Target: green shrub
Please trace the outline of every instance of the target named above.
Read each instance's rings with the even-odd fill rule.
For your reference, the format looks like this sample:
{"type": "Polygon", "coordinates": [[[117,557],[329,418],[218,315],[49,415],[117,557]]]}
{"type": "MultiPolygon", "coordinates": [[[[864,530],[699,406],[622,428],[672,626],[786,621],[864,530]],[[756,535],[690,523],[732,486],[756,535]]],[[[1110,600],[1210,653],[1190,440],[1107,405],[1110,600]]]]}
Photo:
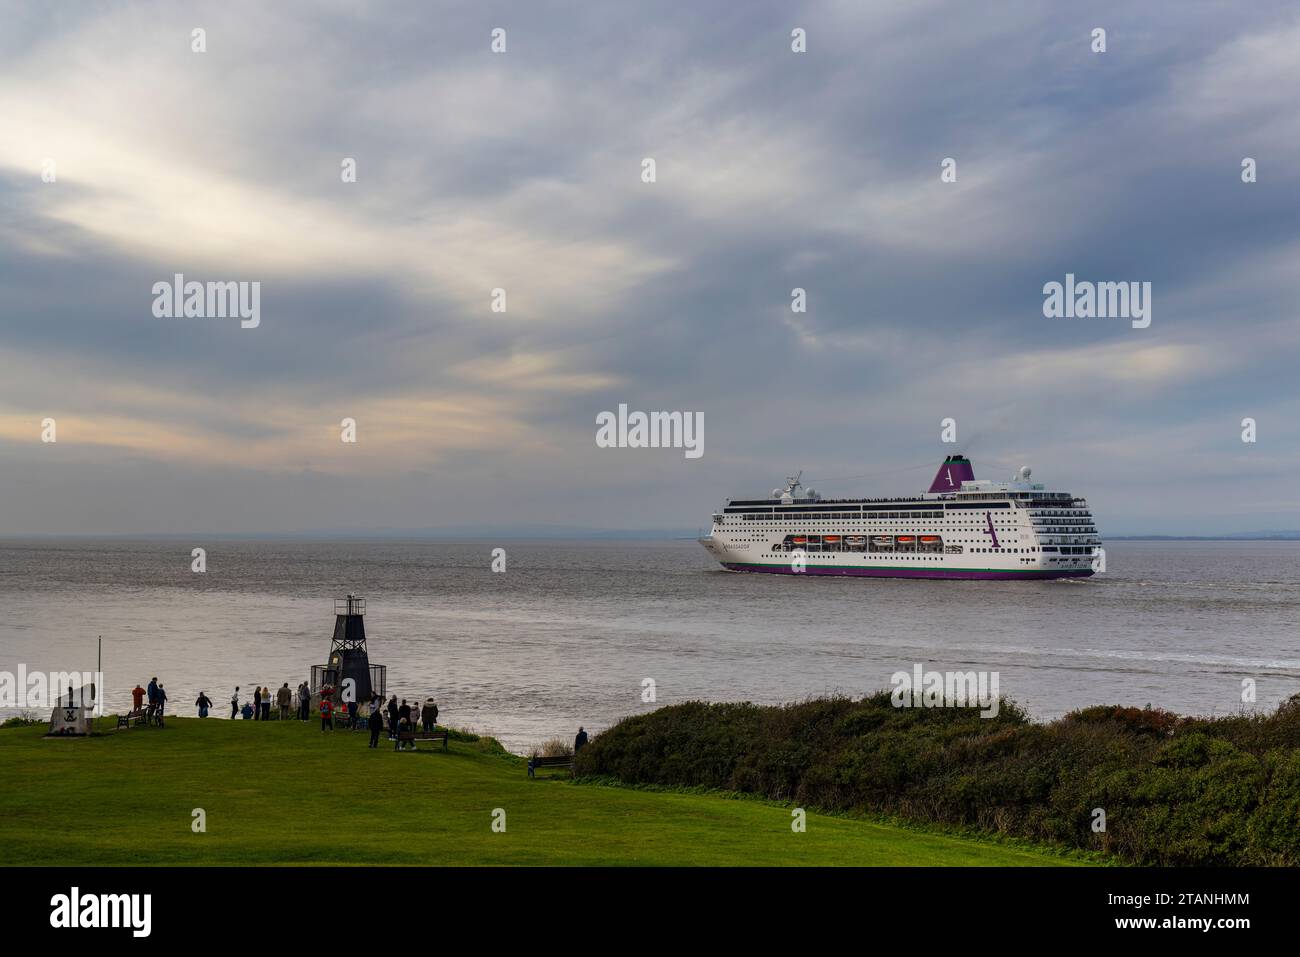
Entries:
{"type": "Polygon", "coordinates": [[[553,738],[544,742],[539,746],[534,746],[530,752],[530,757],[567,757],[573,754],[573,745],[560,738],[553,738]]]}
{"type": "Polygon", "coordinates": [[[1105,706],[1082,709],[1045,725],[1030,722],[1023,710],[1006,700],[992,719],[969,709],[894,708],[886,691],[861,699],[823,698],[778,707],[690,702],[625,719],[600,735],[576,757],[578,776],[606,776],[634,784],[727,789],[830,811],[881,815],[963,827],[1109,853],[1132,862],[1151,865],[1300,864],[1300,695],[1272,714],[1243,714],[1214,719],[1182,717],[1163,710],[1105,706]],[[1093,832],[1096,808],[1105,811],[1106,830],[1093,832]]]}

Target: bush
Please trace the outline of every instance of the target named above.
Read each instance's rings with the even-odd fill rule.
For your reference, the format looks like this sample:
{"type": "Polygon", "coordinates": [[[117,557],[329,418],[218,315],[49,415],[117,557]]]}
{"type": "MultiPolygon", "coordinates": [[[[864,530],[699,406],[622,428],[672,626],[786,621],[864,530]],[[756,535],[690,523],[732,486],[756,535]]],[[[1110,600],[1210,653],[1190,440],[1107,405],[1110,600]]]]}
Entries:
{"type": "Polygon", "coordinates": [[[560,738],[553,738],[546,741],[539,746],[534,746],[530,752],[530,757],[569,757],[573,755],[573,748],[571,744],[560,738]]]}
{"type": "Polygon", "coordinates": [[[1215,719],[1185,718],[1162,710],[1101,706],[1084,709],[1047,724],[1031,723],[1023,711],[1007,700],[993,719],[967,709],[895,708],[886,692],[863,699],[826,698],[775,707],[691,702],[628,718],[603,733],[576,757],[576,774],[609,776],[633,784],[720,788],[831,811],[895,816],[1102,851],[1136,863],[1157,865],[1300,864],[1300,695],[1271,715],[1245,714],[1215,719]],[[1106,830],[1093,831],[1094,811],[1105,811],[1106,830]]]}

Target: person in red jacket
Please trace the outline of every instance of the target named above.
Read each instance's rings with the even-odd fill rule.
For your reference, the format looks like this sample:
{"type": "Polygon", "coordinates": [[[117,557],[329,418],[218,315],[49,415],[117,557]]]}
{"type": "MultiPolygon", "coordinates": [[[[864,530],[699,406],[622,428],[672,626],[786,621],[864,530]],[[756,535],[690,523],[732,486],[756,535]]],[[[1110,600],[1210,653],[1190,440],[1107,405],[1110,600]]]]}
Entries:
{"type": "Polygon", "coordinates": [[[329,696],[322,693],[319,710],[321,721],[321,728],[322,732],[327,729],[333,731],[333,723],[332,719],[333,705],[329,696]]]}
{"type": "Polygon", "coordinates": [[[136,711],[142,710],[145,691],[146,690],[138,685],[132,690],[133,702],[133,710],[136,711]]]}

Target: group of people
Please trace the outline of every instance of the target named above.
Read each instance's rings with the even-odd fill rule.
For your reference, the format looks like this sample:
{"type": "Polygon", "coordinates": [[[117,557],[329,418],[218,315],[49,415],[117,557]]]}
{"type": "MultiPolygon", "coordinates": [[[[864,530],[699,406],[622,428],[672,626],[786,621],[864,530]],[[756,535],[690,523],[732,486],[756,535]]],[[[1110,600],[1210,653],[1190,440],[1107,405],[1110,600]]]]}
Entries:
{"type": "MultiPolygon", "coordinates": [[[[417,717],[424,732],[433,732],[436,726],[439,710],[435,700],[431,697],[426,699],[422,707],[413,707],[405,698],[399,703],[396,695],[391,696],[386,705],[381,695],[374,693],[369,700],[365,722],[370,734],[369,748],[377,748],[380,736],[387,727],[388,740],[395,742],[395,750],[404,746],[400,736],[405,732],[414,729],[417,717]]],[[[323,688],[319,707],[321,721],[321,731],[334,730],[334,715],[340,711],[339,707],[333,700],[333,689],[323,688]]],[[[343,711],[349,728],[357,728],[361,720],[358,713],[357,701],[348,701],[343,711]]],[[[406,742],[410,749],[414,748],[414,742],[406,742]]]]}
{"type": "MultiPolygon", "coordinates": [[[[395,749],[402,749],[401,733],[414,729],[417,717],[423,732],[435,731],[439,711],[436,701],[430,696],[418,709],[402,698],[400,703],[394,694],[385,705],[381,695],[374,692],[369,701],[366,725],[370,733],[369,748],[376,748],[381,734],[387,728],[388,740],[396,742],[395,749]]],[[[145,710],[146,721],[162,725],[167,694],[155,675],[146,689],[137,685],[133,690],[133,711],[145,710]],[[144,702],[147,695],[147,710],[144,702]]],[[[322,731],[334,729],[334,716],[338,713],[349,729],[355,729],[360,722],[356,700],[341,706],[334,701],[334,689],[327,686],[321,689],[319,709],[322,731]]],[[[251,700],[240,705],[240,689],[237,685],[231,698],[231,719],[270,720],[272,694],[267,687],[256,687],[251,700]]],[[[288,720],[296,693],[299,720],[309,721],[311,691],[307,682],[302,682],[294,693],[286,681],[274,695],[280,720],[288,720]]],[[[195,702],[199,718],[206,718],[214,703],[201,690],[195,702]]],[[[575,753],[588,743],[588,734],[580,727],[574,743],[575,753]]],[[[412,750],[415,746],[413,742],[407,742],[412,750]]]]}
{"type": "Polygon", "coordinates": [[[155,675],[150,681],[147,689],[138,685],[132,690],[133,702],[133,712],[145,711],[146,723],[155,723],[162,726],[167,695],[163,686],[155,675]],[[145,704],[146,694],[148,701],[147,708],[145,704]]]}
{"type": "MultiPolygon", "coordinates": [[[[147,723],[154,723],[160,726],[164,724],[164,713],[168,696],[163,685],[155,675],[150,681],[147,689],[138,685],[132,689],[133,711],[144,711],[147,723]]],[[[200,718],[206,718],[213,705],[212,701],[206,696],[206,692],[201,690],[195,704],[200,718]]]]}
{"type": "MultiPolygon", "coordinates": [[[[434,698],[426,698],[424,704],[418,710],[404,699],[399,704],[395,695],[389,699],[385,709],[388,719],[388,740],[395,742],[395,751],[404,747],[400,736],[405,732],[414,730],[417,714],[422,729],[426,734],[435,731],[439,710],[434,698]]],[[[370,728],[371,734],[370,748],[377,747],[378,739],[382,726],[378,718],[380,699],[377,695],[372,698],[372,708],[370,728]]],[[[414,749],[415,745],[413,741],[407,741],[409,748],[414,749]]]]}
{"type": "MultiPolygon", "coordinates": [[[[251,700],[245,699],[241,708],[240,699],[240,687],[237,685],[230,699],[232,719],[239,718],[255,720],[270,720],[273,700],[280,720],[287,720],[291,713],[294,694],[286,682],[274,693],[267,687],[255,687],[251,700]]],[[[305,684],[299,686],[298,694],[300,698],[299,714],[300,720],[307,720],[307,699],[303,697],[305,684]]],[[[208,700],[206,708],[200,704],[207,697],[201,692],[199,701],[195,703],[200,706],[200,717],[205,717],[207,708],[212,704],[208,700]]]]}

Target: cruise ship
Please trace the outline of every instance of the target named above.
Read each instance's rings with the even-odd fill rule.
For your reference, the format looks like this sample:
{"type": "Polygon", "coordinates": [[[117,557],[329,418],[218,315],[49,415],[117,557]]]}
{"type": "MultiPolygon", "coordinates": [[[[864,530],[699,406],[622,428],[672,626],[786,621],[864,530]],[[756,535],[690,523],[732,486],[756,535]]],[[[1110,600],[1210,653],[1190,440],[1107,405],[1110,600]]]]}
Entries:
{"type": "Polygon", "coordinates": [[[926,493],[910,497],[823,500],[814,490],[802,488],[798,474],[764,500],[730,500],[712,519],[711,533],[699,541],[727,570],[791,574],[954,579],[1044,579],[1089,577],[1105,561],[1098,533],[1085,500],[1065,491],[1054,491],[1030,480],[1031,470],[1024,466],[1010,482],[976,481],[972,464],[964,455],[950,455],[944,461],[926,493]]]}

